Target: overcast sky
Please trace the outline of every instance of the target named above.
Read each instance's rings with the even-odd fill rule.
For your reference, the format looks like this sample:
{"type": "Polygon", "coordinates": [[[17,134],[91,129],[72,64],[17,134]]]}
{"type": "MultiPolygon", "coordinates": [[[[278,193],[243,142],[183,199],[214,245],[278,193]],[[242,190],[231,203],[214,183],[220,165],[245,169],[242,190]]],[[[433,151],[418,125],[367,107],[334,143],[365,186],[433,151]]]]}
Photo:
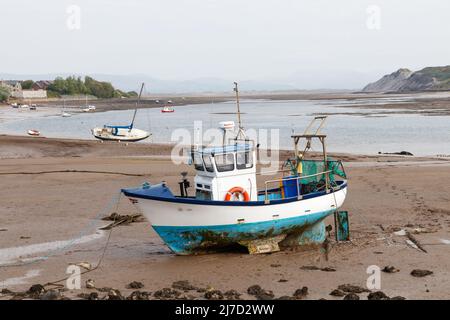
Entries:
{"type": "Polygon", "coordinates": [[[341,74],[345,83],[347,73],[359,73],[375,78],[403,67],[418,69],[426,66],[450,64],[450,0],[388,0],[384,1],[346,0],[155,0],[1,0],[0,43],[0,73],[28,74],[69,73],[145,74],[156,78],[181,80],[208,77],[231,79],[295,79],[296,75],[334,73],[337,77],[341,74]],[[80,25],[78,30],[76,10],[68,10],[72,4],[80,8],[80,25]]]}

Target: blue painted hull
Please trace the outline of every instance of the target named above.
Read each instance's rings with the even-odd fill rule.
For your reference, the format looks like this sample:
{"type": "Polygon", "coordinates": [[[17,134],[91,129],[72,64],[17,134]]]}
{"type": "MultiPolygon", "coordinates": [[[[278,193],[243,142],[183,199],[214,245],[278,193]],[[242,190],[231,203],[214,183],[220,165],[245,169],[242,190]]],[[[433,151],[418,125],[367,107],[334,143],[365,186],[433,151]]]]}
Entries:
{"type": "Polygon", "coordinates": [[[206,226],[153,226],[154,229],[173,252],[181,255],[185,255],[217,251],[221,249],[226,248],[241,241],[262,239],[284,234],[297,236],[297,244],[317,244],[322,243],[325,239],[325,231],[323,219],[332,214],[334,210],[327,211],[284,219],[254,223],[248,223],[228,225],[206,226]]]}

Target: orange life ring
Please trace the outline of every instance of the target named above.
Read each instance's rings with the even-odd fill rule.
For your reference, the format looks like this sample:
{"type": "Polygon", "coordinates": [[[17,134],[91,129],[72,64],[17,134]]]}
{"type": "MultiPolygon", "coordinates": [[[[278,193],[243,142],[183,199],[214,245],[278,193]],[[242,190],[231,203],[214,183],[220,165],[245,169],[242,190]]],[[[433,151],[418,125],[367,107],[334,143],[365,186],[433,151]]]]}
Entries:
{"type": "Polygon", "coordinates": [[[244,201],[246,202],[250,201],[250,197],[247,191],[241,187],[232,187],[227,193],[225,197],[225,201],[229,201],[231,200],[231,196],[237,193],[242,195],[244,197],[244,201]]]}

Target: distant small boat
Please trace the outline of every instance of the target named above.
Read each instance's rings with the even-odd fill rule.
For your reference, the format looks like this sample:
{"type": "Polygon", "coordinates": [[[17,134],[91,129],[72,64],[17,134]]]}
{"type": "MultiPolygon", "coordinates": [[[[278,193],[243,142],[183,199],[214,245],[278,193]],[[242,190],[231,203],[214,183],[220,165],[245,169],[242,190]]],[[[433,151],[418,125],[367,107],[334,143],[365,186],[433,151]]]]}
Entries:
{"type": "Polygon", "coordinates": [[[33,136],[40,136],[40,132],[39,131],[34,129],[31,129],[27,131],[28,135],[33,136]]]}
{"type": "Polygon", "coordinates": [[[36,110],[37,109],[37,105],[35,104],[31,104],[29,107],[30,110],[36,110]]]}
{"type": "Polygon", "coordinates": [[[88,98],[86,94],[85,99],[85,107],[80,109],[84,112],[92,112],[96,110],[96,107],[93,105],[88,105],[88,98]]]}
{"type": "Polygon", "coordinates": [[[161,110],[162,113],[171,113],[175,112],[174,108],[170,106],[164,106],[161,110]]]}
{"type": "Polygon", "coordinates": [[[71,117],[71,114],[67,112],[65,112],[65,106],[66,108],[65,103],[65,99],[64,102],[61,112],[61,116],[64,117],[71,117]]]}
{"type": "Polygon", "coordinates": [[[92,105],[91,105],[87,106],[88,107],[82,109],[83,112],[92,112],[96,110],[96,107],[92,105]]]}

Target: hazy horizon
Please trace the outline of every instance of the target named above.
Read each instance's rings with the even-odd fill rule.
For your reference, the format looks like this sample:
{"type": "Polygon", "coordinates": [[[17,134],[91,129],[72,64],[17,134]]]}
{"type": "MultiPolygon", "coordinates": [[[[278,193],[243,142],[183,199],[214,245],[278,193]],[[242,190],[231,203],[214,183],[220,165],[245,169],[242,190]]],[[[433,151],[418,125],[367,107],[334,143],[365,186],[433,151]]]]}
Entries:
{"type": "Polygon", "coordinates": [[[337,3],[332,1],[262,0],[237,1],[201,0],[144,1],[136,0],[71,0],[52,1],[10,0],[3,3],[0,24],[4,49],[0,50],[1,74],[31,75],[48,74],[68,74],[130,76],[144,75],[150,79],[161,80],[157,87],[173,82],[191,82],[192,88],[210,79],[221,81],[244,81],[257,88],[291,89],[358,89],[388,73],[403,67],[416,70],[429,66],[448,65],[450,53],[448,20],[450,13],[450,3],[443,1],[377,1],[353,0],[337,3]]]}

